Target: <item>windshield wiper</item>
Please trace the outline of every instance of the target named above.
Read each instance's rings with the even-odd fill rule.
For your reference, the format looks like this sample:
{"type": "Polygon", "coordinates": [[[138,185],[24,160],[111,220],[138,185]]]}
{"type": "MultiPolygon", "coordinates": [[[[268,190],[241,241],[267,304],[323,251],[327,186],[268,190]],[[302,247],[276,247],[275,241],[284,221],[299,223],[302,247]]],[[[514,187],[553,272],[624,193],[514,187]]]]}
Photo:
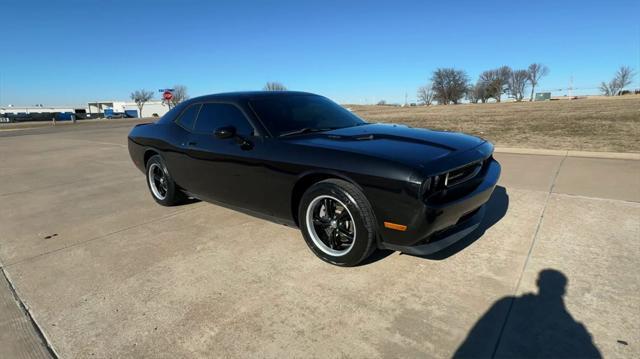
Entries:
{"type": "Polygon", "coordinates": [[[312,128],[307,127],[283,133],[282,133],[277,137],[283,137],[302,134],[317,132],[329,131],[330,130],[337,129],[335,128],[312,128]]]}

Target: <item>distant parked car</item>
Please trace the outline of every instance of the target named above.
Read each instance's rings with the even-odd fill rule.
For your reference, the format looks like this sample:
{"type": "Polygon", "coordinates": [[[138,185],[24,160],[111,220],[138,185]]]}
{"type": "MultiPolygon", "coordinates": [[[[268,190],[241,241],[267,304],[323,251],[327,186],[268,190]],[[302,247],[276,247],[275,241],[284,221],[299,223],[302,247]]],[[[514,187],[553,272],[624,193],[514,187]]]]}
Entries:
{"type": "MultiPolygon", "coordinates": [[[[475,229],[483,217],[483,206],[491,196],[500,174],[500,165],[492,157],[493,145],[485,140],[464,134],[416,129],[400,125],[371,124],[324,97],[302,92],[247,92],[204,96],[182,102],[156,122],[135,126],[128,135],[128,148],[134,164],[146,174],[148,186],[154,200],[164,206],[176,205],[188,195],[285,224],[299,227],[309,247],[318,257],[332,264],[347,266],[359,264],[379,247],[420,255],[429,254],[447,247],[475,229]]],[[[280,239],[260,237],[257,232],[253,243],[280,239]]]]}
{"type": "Polygon", "coordinates": [[[108,119],[119,118],[123,118],[124,116],[124,114],[119,112],[115,112],[114,110],[109,108],[104,110],[104,117],[108,119]]]}
{"type": "Polygon", "coordinates": [[[124,115],[125,118],[138,118],[138,111],[136,110],[125,110],[123,115],[124,115]]]}
{"type": "Polygon", "coordinates": [[[55,113],[55,119],[58,121],[73,121],[77,118],[76,117],[75,113],[65,112],[55,113]]]}

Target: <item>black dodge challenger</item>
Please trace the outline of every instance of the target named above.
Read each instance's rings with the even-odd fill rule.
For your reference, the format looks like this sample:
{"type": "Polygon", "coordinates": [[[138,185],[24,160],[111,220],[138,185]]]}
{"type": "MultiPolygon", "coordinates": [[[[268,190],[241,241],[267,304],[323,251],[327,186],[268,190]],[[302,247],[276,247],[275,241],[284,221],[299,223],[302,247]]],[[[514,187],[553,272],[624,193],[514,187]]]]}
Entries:
{"type": "Polygon", "coordinates": [[[249,92],[218,94],[194,98],[181,103],[156,122],[133,127],[128,138],[128,148],[134,164],[146,174],[148,187],[155,201],[168,207],[191,197],[215,203],[279,223],[299,227],[310,249],[320,258],[333,264],[345,266],[355,265],[367,258],[377,247],[418,255],[427,255],[445,248],[473,231],[479,224],[483,214],[483,206],[491,195],[500,175],[500,165],[492,157],[493,145],[482,139],[463,134],[411,128],[401,125],[367,123],[346,109],[324,97],[308,93],[287,92],[249,92]]]}

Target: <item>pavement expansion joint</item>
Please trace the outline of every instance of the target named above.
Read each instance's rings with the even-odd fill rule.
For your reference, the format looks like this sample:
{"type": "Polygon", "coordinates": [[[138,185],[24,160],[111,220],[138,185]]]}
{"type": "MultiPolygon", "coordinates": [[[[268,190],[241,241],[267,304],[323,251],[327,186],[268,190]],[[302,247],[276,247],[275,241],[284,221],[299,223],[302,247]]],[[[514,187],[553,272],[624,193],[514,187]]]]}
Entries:
{"type": "Polygon", "coordinates": [[[4,278],[8,284],[10,291],[18,305],[20,309],[23,313],[28,319],[37,334],[38,338],[46,349],[49,355],[54,358],[59,358],[59,356],[53,347],[50,341],[38,323],[34,318],[31,312],[26,304],[20,297],[12,281],[4,269],[4,267],[0,266],[0,270],[4,278]]]}
{"type": "Polygon", "coordinates": [[[514,301],[520,288],[523,277],[527,267],[541,227],[549,200],[553,192],[557,178],[558,178],[560,171],[565,161],[568,156],[566,154],[559,163],[548,191],[543,205],[529,249],[520,274],[514,290],[509,302],[509,306],[503,322],[500,329],[498,337],[495,344],[491,358],[495,358],[502,338],[503,337],[505,328],[508,321],[513,307],[514,301]]]}
{"type": "Polygon", "coordinates": [[[606,198],[589,196],[575,194],[559,192],[553,192],[550,194],[564,197],[577,198],[582,199],[598,201],[612,202],[617,203],[640,204],[640,201],[628,200],[610,198],[606,198]]]}

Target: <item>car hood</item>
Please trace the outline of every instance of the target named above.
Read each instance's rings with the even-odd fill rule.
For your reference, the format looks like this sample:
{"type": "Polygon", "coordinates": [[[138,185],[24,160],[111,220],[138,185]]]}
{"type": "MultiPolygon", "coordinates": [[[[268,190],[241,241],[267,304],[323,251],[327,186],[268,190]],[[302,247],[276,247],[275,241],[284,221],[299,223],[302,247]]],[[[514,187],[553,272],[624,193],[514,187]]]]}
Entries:
{"type": "Polygon", "coordinates": [[[423,166],[428,163],[447,157],[454,156],[459,153],[475,148],[486,142],[480,138],[456,132],[449,132],[407,127],[403,125],[387,124],[369,124],[365,125],[334,130],[325,132],[299,136],[289,138],[288,141],[298,144],[351,152],[385,159],[398,162],[412,166],[423,166]]]}

